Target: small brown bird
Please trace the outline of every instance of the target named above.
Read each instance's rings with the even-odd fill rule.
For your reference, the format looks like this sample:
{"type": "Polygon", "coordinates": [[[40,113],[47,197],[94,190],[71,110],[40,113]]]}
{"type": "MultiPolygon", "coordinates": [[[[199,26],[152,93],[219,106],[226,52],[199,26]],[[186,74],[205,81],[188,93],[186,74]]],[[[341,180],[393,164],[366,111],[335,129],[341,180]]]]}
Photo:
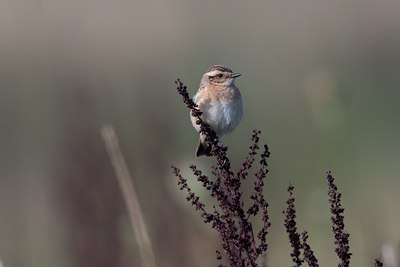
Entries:
{"type": "MultiPolygon", "coordinates": [[[[235,78],[236,78],[242,75],[238,73],[234,73],[231,69],[221,65],[214,65],[208,69],[201,79],[200,86],[196,95],[194,96],[193,101],[197,104],[199,109],[202,113],[202,119],[214,130],[218,137],[222,136],[233,131],[242,119],[243,111],[242,98],[238,88],[234,84],[235,78]]],[[[196,156],[210,156],[211,148],[211,144],[207,144],[204,135],[200,134],[200,141],[196,152],[196,156]]],[[[200,126],[196,124],[196,119],[191,115],[192,126],[199,132],[200,130],[200,126]]]]}

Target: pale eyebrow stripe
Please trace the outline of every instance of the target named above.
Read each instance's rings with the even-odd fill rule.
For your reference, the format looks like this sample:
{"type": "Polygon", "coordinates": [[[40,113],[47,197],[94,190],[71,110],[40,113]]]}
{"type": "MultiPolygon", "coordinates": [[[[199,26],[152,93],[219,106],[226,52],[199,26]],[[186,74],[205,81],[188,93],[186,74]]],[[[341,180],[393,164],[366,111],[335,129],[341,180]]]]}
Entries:
{"type": "Polygon", "coordinates": [[[214,70],[214,71],[207,72],[206,75],[210,77],[216,76],[217,75],[221,73],[222,72],[218,70],[214,70]]]}

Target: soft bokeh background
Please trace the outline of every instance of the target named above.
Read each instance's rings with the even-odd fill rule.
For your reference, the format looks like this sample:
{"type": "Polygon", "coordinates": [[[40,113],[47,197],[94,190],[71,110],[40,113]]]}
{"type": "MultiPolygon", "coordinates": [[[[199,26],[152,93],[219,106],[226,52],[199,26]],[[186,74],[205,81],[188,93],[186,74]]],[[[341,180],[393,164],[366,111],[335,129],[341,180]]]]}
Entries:
{"type": "MultiPolygon", "coordinates": [[[[122,198],[99,132],[100,127],[105,121],[114,125],[134,180],[155,251],[158,267],[195,266],[216,266],[215,250],[219,245],[215,232],[202,222],[186,201],[170,171],[170,164],[174,163],[189,175],[188,164],[195,163],[206,169],[213,161],[194,157],[197,137],[188,119],[188,112],[175,89],[174,80],[179,77],[188,85],[191,94],[195,93],[202,74],[213,64],[224,64],[244,75],[237,80],[245,102],[245,117],[235,133],[223,139],[236,169],[245,156],[253,127],[263,130],[262,140],[270,145],[272,156],[265,191],[270,207],[272,226],[269,236],[268,266],[290,266],[290,247],[282,222],[289,181],[295,186],[299,228],[309,230],[311,244],[322,266],[336,266],[326,190],[325,170],[332,170],[343,196],[346,229],[351,235],[352,266],[370,266],[385,245],[397,252],[400,236],[399,190],[400,186],[400,104],[400,1],[324,1],[316,0],[294,1],[154,1],[0,0],[0,260],[6,267],[103,266],[140,266],[137,248],[122,198]]],[[[206,200],[208,195],[194,182],[194,189],[206,200]]]]}

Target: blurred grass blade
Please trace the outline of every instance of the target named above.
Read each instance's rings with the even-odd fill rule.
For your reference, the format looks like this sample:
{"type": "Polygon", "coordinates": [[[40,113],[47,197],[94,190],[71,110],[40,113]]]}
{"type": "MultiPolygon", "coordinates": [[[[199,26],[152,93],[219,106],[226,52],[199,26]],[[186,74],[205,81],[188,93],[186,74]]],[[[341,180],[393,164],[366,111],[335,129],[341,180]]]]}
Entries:
{"type": "Polygon", "coordinates": [[[130,174],[119,146],[118,139],[112,126],[110,125],[103,125],[100,131],[105,142],[106,148],[115,171],[122,194],[127,207],[130,219],[135,235],[136,241],[138,245],[143,267],[155,267],[155,260],[150,239],[148,235],[143,216],[130,174]]]}

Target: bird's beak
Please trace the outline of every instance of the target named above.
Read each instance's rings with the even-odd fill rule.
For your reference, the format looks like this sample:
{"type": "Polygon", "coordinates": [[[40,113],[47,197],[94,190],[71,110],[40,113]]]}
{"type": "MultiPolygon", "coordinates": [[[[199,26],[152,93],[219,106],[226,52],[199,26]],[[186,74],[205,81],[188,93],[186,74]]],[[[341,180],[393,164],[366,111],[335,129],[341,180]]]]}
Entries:
{"type": "Polygon", "coordinates": [[[233,73],[231,76],[231,78],[236,78],[242,75],[243,74],[237,73],[233,73]]]}

